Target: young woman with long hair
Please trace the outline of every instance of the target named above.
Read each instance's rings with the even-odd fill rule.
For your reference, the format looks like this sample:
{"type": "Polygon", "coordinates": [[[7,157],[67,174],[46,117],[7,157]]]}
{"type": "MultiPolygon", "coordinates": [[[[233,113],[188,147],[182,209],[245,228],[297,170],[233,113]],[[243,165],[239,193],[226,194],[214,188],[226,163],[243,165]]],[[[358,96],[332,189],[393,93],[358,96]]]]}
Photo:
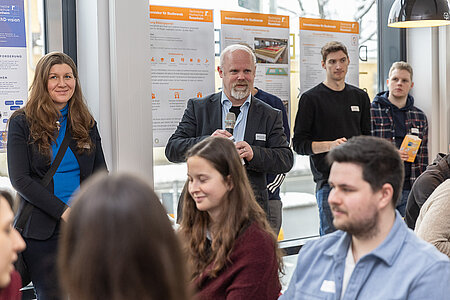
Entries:
{"type": "Polygon", "coordinates": [[[281,288],[278,275],[282,270],[282,256],[277,244],[276,237],[267,221],[263,211],[256,201],[245,171],[233,142],[227,139],[218,137],[209,137],[192,147],[187,154],[187,166],[188,170],[187,191],[184,196],[183,213],[180,231],[193,283],[197,290],[197,299],[277,299],[281,288]]]}
{"type": "Polygon", "coordinates": [[[0,300],[18,300],[22,299],[20,290],[21,286],[21,279],[19,273],[14,270],[13,262],[17,259],[18,253],[24,250],[25,244],[21,236],[13,226],[14,215],[12,210],[13,204],[12,196],[8,192],[0,190],[0,300]]]}
{"type": "Polygon", "coordinates": [[[27,245],[23,258],[36,291],[38,299],[60,299],[56,273],[56,255],[60,224],[68,218],[70,211],[70,197],[82,181],[98,170],[106,170],[106,164],[96,123],[89,111],[83,99],[76,66],[70,57],[63,53],[53,52],[41,58],[36,67],[34,79],[30,89],[29,97],[25,107],[15,112],[9,120],[7,146],[8,169],[12,185],[17,191],[21,199],[18,216],[27,219],[21,233],[27,245]],[[43,179],[48,171],[66,135],[69,139],[69,144],[59,165],[49,184],[45,185],[43,179]],[[25,215],[26,207],[31,207],[31,211],[25,215]]]}
{"type": "Polygon", "coordinates": [[[101,174],[92,178],[80,191],[75,198],[70,218],[63,230],[59,256],[60,276],[63,287],[71,299],[95,300],[99,299],[118,300],[138,299],[145,300],[186,300],[190,299],[187,289],[187,276],[180,246],[164,209],[156,195],[148,184],[135,176],[118,174],[109,176],[101,174]]]}

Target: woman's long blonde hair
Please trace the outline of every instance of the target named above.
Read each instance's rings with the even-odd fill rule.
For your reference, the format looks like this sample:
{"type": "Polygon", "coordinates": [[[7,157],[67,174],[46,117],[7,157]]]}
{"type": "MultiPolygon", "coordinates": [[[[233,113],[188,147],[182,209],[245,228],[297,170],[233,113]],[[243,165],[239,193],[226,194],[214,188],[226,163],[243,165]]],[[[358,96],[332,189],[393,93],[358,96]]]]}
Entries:
{"type": "Polygon", "coordinates": [[[89,131],[93,127],[95,122],[84,101],[78,77],[77,69],[74,62],[68,55],[58,52],[52,52],[42,57],[37,64],[35,73],[28,100],[24,108],[14,114],[24,113],[30,128],[30,142],[37,145],[39,152],[49,157],[51,156],[51,143],[56,142],[57,134],[57,126],[56,121],[61,117],[61,113],[55,106],[49,94],[47,86],[50,70],[54,64],[66,64],[71,67],[76,84],[73,96],[69,101],[67,126],[70,126],[72,136],[77,142],[77,152],[93,151],[94,145],[89,135],[89,131]]]}
{"type": "Polygon", "coordinates": [[[187,257],[193,280],[202,275],[216,277],[228,262],[236,239],[241,232],[249,223],[254,222],[273,239],[274,251],[277,257],[279,271],[283,272],[282,255],[277,243],[276,237],[267,220],[264,212],[256,201],[245,170],[239,157],[233,142],[227,139],[218,137],[210,137],[191,148],[187,154],[187,158],[197,156],[206,160],[223,176],[224,180],[231,177],[232,189],[224,197],[222,213],[219,218],[213,224],[207,212],[198,210],[192,197],[185,188],[180,234],[184,243],[184,251],[187,257]],[[208,245],[206,234],[209,229],[214,234],[210,248],[208,245]],[[204,273],[208,266],[208,274],[204,273]]]}

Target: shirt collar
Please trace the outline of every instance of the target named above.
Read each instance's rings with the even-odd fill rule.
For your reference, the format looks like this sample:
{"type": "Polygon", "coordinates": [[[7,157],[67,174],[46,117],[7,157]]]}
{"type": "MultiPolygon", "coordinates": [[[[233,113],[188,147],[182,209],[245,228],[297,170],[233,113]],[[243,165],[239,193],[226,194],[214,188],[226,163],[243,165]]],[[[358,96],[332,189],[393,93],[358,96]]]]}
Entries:
{"type": "Polygon", "coordinates": [[[63,116],[67,116],[68,112],[68,104],[66,104],[63,109],[60,110],[60,112],[62,115],[63,116]]]}
{"type": "MultiPolygon", "coordinates": [[[[396,215],[394,223],[388,235],[382,243],[370,253],[362,257],[361,259],[368,256],[374,256],[385,262],[389,266],[393,264],[396,258],[399,254],[401,250],[402,246],[407,234],[407,229],[401,216],[397,210],[396,215]]],[[[338,241],[331,247],[324,252],[324,254],[329,256],[333,256],[336,261],[345,259],[351,240],[351,235],[345,232],[339,231],[342,235],[338,241]]]]}

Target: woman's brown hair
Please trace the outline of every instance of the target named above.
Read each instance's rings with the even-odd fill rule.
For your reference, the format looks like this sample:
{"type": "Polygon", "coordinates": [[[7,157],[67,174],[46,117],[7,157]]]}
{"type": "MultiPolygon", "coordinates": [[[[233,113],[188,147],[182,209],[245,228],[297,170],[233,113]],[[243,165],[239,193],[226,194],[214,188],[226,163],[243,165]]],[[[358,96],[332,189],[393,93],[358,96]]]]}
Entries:
{"type": "Polygon", "coordinates": [[[76,83],[73,96],[68,103],[68,126],[70,126],[72,136],[77,142],[77,152],[93,151],[94,145],[89,135],[89,131],[94,125],[94,120],[87,107],[84,101],[79,80],[76,66],[72,59],[66,54],[58,52],[51,52],[41,58],[37,64],[33,81],[31,86],[28,100],[24,108],[14,114],[24,112],[30,129],[30,142],[35,143],[40,153],[50,157],[51,153],[51,143],[56,141],[57,133],[57,126],[56,121],[61,117],[61,113],[55,106],[49,94],[47,86],[50,70],[54,64],[66,64],[70,66],[76,83]]]}
{"type": "Polygon", "coordinates": [[[207,211],[198,210],[192,197],[187,190],[184,195],[183,212],[181,224],[181,234],[183,241],[184,251],[187,256],[192,275],[194,281],[198,276],[203,275],[214,277],[225,267],[229,260],[235,241],[239,234],[249,223],[254,222],[272,238],[280,272],[283,272],[282,254],[278,246],[275,234],[271,228],[262,209],[256,201],[245,170],[242,164],[233,142],[227,139],[218,137],[209,137],[191,148],[187,153],[187,158],[197,156],[206,160],[222,175],[224,180],[231,178],[232,189],[224,197],[222,213],[217,221],[212,222],[207,211]],[[210,249],[209,249],[206,234],[208,230],[214,233],[210,249]],[[204,270],[212,263],[212,269],[208,268],[209,274],[203,274],[204,270]]]}
{"type": "Polygon", "coordinates": [[[138,177],[118,174],[108,176],[102,174],[93,176],[75,197],[69,219],[63,230],[59,253],[59,269],[62,286],[71,299],[95,300],[100,299],[121,300],[125,299],[180,300],[189,299],[185,269],[180,246],[166,213],[158,198],[149,185],[138,177]]]}

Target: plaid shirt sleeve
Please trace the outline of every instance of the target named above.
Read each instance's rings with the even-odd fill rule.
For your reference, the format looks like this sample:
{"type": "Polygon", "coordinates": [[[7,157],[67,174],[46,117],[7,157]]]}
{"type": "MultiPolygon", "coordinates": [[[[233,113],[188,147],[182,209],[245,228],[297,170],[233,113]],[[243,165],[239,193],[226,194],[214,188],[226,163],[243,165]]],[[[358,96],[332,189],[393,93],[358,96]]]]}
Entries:
{"type": "Polygon", "coordinates": [[[394,134],[393,120],[389,109],[381,107],[378,103],[372,103],[370,111],[371,113],[371,135],[374,136],[384,138],[389,140],[395,144],[395,141],[393,140],[394,134]]]}

